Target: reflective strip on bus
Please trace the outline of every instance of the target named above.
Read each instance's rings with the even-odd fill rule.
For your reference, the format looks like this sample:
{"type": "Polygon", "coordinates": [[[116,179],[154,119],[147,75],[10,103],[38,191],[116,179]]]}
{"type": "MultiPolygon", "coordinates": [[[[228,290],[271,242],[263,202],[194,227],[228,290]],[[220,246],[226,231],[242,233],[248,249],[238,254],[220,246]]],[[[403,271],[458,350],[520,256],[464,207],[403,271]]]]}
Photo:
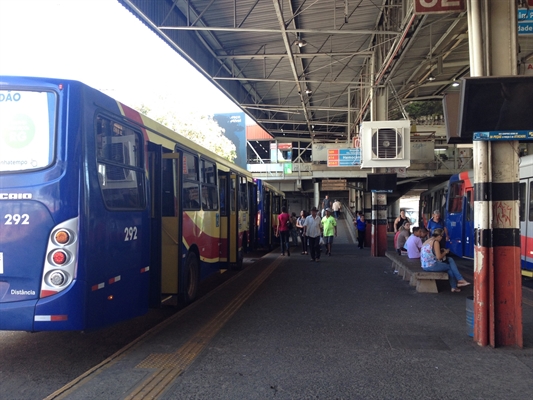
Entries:
{"type": "Polygon", "coordinates": [[[146,267],[141,269],[140,272],[143,273],[147,272],[151,269],[150,268],[149,266],[146,267]]]}
{"type": "Polygon", "coordinates": [[[63,321],[67,321],[69,316],[65,315],[35,315],[34,320],[36,322],[50,322],[63,321]]]}
{"type": "Polygon", "coordinates": [[[120,275],[109,279],[108,283],[111,284],[112,284],[121,280],[121,276],[120,275]]]}
{"type": "Polygon", "coordinates": [[[101,289],[105,287],[105,282],[101,282],[103,283],[100,283],[91,287],[91,290],[94,291],[101,289]]]}

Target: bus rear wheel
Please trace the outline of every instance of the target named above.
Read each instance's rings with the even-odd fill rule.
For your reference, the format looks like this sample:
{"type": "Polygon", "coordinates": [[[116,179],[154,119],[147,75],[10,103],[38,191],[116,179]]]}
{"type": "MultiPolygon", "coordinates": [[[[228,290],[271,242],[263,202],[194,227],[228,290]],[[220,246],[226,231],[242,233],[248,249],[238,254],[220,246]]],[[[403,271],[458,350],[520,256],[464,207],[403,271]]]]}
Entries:
{"type": "Polygon", "coordinates": [[[193,301],[196,297],[198,292],[199,284],[200,266],[198,257],[195,253],[191,251],[187,256],[185,263],[183,272],[181,277],[183,281],[182,289],[179,294],[179,300],[180,304],[184,305],[188,304],[193,301]]]}

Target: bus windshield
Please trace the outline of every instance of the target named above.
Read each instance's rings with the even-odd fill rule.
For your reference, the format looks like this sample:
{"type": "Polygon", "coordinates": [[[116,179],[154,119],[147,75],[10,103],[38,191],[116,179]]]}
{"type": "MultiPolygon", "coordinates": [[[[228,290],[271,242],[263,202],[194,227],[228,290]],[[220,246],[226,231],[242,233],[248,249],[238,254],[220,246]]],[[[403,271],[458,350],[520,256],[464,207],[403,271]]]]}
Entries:
{"type": "Polygon", "coordinates": [[[52,163],[54,151],[54,142],[56,107],[56,94],[52,92],[40,92],[20,90],[0,90],[0,172],[15,171],[24,171],[44,168],[52,163]]]}

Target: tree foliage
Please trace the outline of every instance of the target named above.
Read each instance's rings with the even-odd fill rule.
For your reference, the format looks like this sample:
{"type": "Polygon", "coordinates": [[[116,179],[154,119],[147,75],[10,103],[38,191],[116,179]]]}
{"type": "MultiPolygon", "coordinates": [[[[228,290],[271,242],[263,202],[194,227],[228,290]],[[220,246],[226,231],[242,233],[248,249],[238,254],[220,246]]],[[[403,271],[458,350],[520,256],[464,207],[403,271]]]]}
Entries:
{"type": "MultiPolygon", "coordinates": [[[[405,106],[405,110],[407,113],[410,120],[427,119],[433,119],[436,117],[443,115],[443,107],[441,101],[413,101],[405,106]]],[[[403,116],[399,108],[389,109],[389,120],[395,120],[402,119],[403,116]]]]}
{"type": "Polygon", "coordinates": [[[414,101],[409,104],[405,107],[410,119],[417,119],[423,117],[440,115],[444,114],[443,113],[442,101],[414,101]]]}
{"type": "Polygon", "coordinates": [[[143,104],[135,108],[143,114],[153,119],[172,130],[224,158],[232,162],[234,161],[237,155],[235,146],[229,139],[224,136],[224,131],[213,118],[211,115],[204,115],[200,113],[190,112],[180,113],[168,110],[164,111],[153,111],[148,105],[143,104]]]}

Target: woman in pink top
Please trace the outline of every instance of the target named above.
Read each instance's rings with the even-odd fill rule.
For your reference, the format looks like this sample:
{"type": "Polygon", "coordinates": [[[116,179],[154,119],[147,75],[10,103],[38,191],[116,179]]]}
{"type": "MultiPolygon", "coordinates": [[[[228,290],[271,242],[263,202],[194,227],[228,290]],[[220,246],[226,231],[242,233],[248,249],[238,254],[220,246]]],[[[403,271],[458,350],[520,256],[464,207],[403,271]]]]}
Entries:
{"type": "Polygon", "coordinates": [[[280,237],[281,250],[281,254],[285,256],[285,248],[288,256],[290,256],[289,243],[289,228],[288,224],[290,223],[290,216],[287,211],[287,209],[284,205],[281,210],[282,212],[278,216],[278,223],[277,227],[276,236],[280,237]]]}

